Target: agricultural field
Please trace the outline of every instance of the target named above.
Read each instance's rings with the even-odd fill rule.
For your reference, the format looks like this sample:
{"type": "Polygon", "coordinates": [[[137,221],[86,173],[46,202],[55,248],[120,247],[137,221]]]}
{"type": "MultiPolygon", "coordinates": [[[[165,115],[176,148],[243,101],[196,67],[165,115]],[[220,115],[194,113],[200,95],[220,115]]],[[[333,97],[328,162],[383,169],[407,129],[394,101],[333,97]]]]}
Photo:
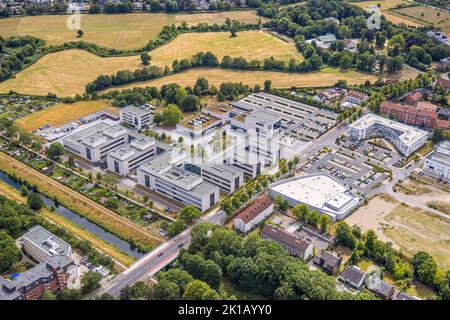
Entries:
{"type": "Polygon", "coordinates": [[[45,95],[50,92],[57,94],[59,96],[70,96],[84,93],[86,84],[96,79],[99,75],[106,74],[112,74],[120,70],[128,69],[133,70],[142,67],[139,56],[103,58],[83,50],[73,49],[49,54],[44,56],[33,65],[19,73],[12,79],[0,83],[0,92],[8,92],[12,90],[21,93],[35,95],[45,95]]]}
{"type": "Polygon", "coordinates": [[[316,86],[332,86],[339,80],[347,80],[349,84],[360,84],[368,80],[372,82],[376,81],[379,77],[375,74],[369,74],[353,71],[341,72],[338,68],[325,67],[319,71],[304,73],[293,73],[270,71],[248,71],[213,68],[198,68],[185,71],[180,73],[149,81],[138,82],[123,86],[110,89],[108,90],[127,89],[137,87],[155,86],[160,87],[163,85],[171,83],[177,83],[183,86],[192,86],[199,77],[204,77],[208,79],[209,83],[218,86],[224,82],[241,82],[250,86],[257,84],[262,86],[265,80],[272,80],[272,88],[289,88],[293,86],[299,87],[316,86]]]}
{"type": "Polygon", "coordinates": [[[293,58],[299,61],[303,60],[302,55],[296,49],[295,44],[286,42],[264,31],[243,31],[237,33],[237,37],[231,37],[230,32],[187,33],[189,34],[180,34],[177,38],[165,45],[150,52],[152,59],[152,63],[162,67],[166,65],[171,67],[174,60],[180,60],[186,58],[190,58],[196,53],[210,51],[217,56],[220,60],[226,55],[233,57],[242,57],[248,60],[257,59],[261,60],[272,57],[278,60],[288,61],[293,58]]]}
{"type": "Polygon", "coordinates": [[[412,2],[405,0],[379,0],[377,1],[368,1],[354,2],[353,4],[364,9],[365,9],[369,6],[374,5],[381,4],[382,13],[386,18],[389,21],[396,24],[403,23],[407,25],[414,26],[421,26],[421,24],[398,14],[393,13],[390,9],[398,5],[403,4],[408,4],[412,2]]]}
{"type": "MultiPolygon", "coordinates": [[[[223,23],[227,17],[247,23],[256,23],[259,18],[254,10],[246,11],[233,11],[220,13],[180,14],[152,13],[137,13],[108,15],[104,14],[93,15],[89,14],[81,14],[81,26],[84,33],[82,40],[110,48],[123,49],[131,49],[143,47],[148,41],[156,36],[164,25],[186,21],[190,24],[196,24],[200,22],[215,23],[223,23]]],[[[38,15],[0,19],[0,36],[7,37],[13,35],[31,35],[46,40],[49,44],[56,45],[71,41],[78,41],[76,30],[71,30],[67,28],[68,15],[38,15]]]]}
{"type": "Polygon", "coordinates": [[[82,101],[71,104],[58,104],[16,120],[16,124],[21,128],[27,131],[32,131],[46,124],[50,124],[56,128],[68,122],[77,120],[81,117],[85,116],[104,109],[113,112],[118,112],[117,108],[112,107],[105,101],[82,101]]]}
{"type": "Polygon", "coordinates": [[[392,10],[392,12],[399,14],[405,17],[405,19],[409,19],[423,25],[432,25],[436,27],[442,28],[445,32],[450,33],[450,13],[436,8],[423,6],[422,4],[417,6],[404,8],[392,10]]]}

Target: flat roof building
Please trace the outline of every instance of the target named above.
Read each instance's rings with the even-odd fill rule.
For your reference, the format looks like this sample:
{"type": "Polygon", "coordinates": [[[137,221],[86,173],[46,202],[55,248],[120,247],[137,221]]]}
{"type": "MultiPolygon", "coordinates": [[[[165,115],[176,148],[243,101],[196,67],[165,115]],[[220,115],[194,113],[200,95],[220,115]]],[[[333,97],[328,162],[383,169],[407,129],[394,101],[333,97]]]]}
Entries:
{"type": "Polygon", "coordinates": [[[240,231],[244,233],[247,233],[269,216],[273,212],[274,208],[274,202],[266,194],[256,199],[252,202],[240,212],[234,220],[233,224],[235,229],[240,231]]]}
{"type": "Polygon", "coordinates": [[[62,142],[66,149],[94,163],[98,162],[105,158],[109,152],[118,147],[129,143],[133,138],[133,133],[124,127],[119,125],[115,125],[111,126],[103,122],[95,124],[90,127],[75,133],[64,138],[62,142]]]}
{"type": "Polygon", "coordinates": [[[280,196],[288,201],[291,207],[300,204],[304,204],[310,207],[311,210],[316,210],[320,213],[329,215],[332,221],[341,220],[350,214],[357,206],[359,202],[359,198],[350,190],[336,180],[325,174],[314,174],[305,176],[298,176],[277,182],[270,185],[269,189],[269,193],[272,198],[280,196]]]}
{"type": "Polygon", "coordinates": [[[262,229],[261,235],[263,239],[271,240],[279,244],[292,255],[298,257],[302,258],[303,261],[306,261],[313,254],[314,246],[310,241],[299,236],[293,235],[279,228],[274,227],[269,225],[265,225],[262,229]]]}
{"type": "Polygon", "coordinates": [[[107,165],[109,170],[123,176],[125,176],[137,168],[143,163],[149,160],[153,157],[165,151],[170,149],[170,146],[158,141],[156,141],[152,138],[142,135],[138,135],[128,144],[118,147],[109,152],[107,156],[107,165]]]}
{"type": "Polygon", "coordinates": [[[361,140],[366,139],[372,136],[381,136],[392,142],[403,155],[408,156],[426,143],[429,134],[423,130],[404,124],[373,114],[367,114],[349,125],[348,131],[352,139],[357,140],[361,140]]]}
{"type": "Polygon", "coordinates": [[[213,128],[218,127],[222,125],[222,120],[213,116],[204,113],[200,113],[178,123],[176,127],[179,132],[186,135],[191,138],[198,136],[203,136],[207,132],[213,128]]]}
{"type": "Polygon", "coordinates": [[[73,276],[77,276],[76,266],[72,259],[66,256],[54,256],[49,258],[10,281],[0,277],[0,300],[36,300],[41,298],[45,292],[54,292],[66,289],[67,280],[73,276]]]}
{"type": "Polygon", "coordinates": [[[133,127],[138,130],[140,130],[145,127],[153,123],[154,113],[156,108],[150,105],[146,104],[141,106],[137,107],[133,105],[130,105],[120,109],[120,121],[129,125],[133,127]]]}
{"type": "Polygon", "coordinates": [[[193,205],[199,208],[203,212],[215,204],[219,201],[219,188],[213,184],[209,183],[199,174],[189,170],[190,166],[187,155],[183,152],[172,151],[174,152],[165,152],[139,167],[137,171],[137,175],[138,183],[143,186],[186,205],[193,205]]]}
{"type": "Polygon", "coordinates": [[[436,146],[435,150],[432,154],[425,158],[425,163],[424,161],[423,169],[427,172],[435,176],[446,180],[450,180],[450,140],[445,140],[447,141],[443,141],[436,146]]]}
{"type": "Polygon", "coordinates": [[[206,182],[213,184],[217,186],[222,190],[228,193],[232,193],[243,185],[244,181],[244,175],[243,171],[232,166],[227,165],[218,163],[216,164],[204,164],[200,165],[201,171],[201,175],[206,182]]]}
{"type": "Polygon", "coordinates": [[[43,261],[50,257],[60,255],[69,257],[71,254],[71,246],[67,243],[50,232],[41,226],[35,226],[26,233],[22,237],[23,248],[26,253],[30,255],[39,262],[43,261]]]}

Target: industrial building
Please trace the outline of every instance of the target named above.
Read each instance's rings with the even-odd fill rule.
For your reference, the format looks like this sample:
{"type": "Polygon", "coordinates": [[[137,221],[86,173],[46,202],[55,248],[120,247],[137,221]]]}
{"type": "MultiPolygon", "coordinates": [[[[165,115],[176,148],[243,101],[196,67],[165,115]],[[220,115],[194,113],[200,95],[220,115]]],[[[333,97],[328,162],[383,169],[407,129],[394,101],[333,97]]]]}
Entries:
{"type": "Polygon", "coordinates": [[[406,156],[409,155],[421,147],[427,141],[428,135],[426,131],[404,124],[373,114],[368,114],[349,125],[348,131],[351,138],[355,140],[361,140],[373,137],[380,136],[387,139],[395,145],[399,152],[406,156]]]}
{"type": "Polygon", "coordinates": [[[269,186],[269,195],[273,198],[279,196],[288,201],[290,206],[294,206],[298,204],[305,204],[312,210],[316,210],[320,213],[329,215],[332,221],[344,219],[347,216],[356,208],[359,202],[359,198],[350,190],[336,180],[325,174],[312,174],[305,176],[297,176],[274,183],[269,186]]]}
{"type": "Polygon", "coordinates": [[[23,250],[29,255],[37,261],[41,262],[47,259],[47,258],[59,255],[70,257],[72,251],[70,245],[50,232],[44,228],[40,226],[35,226],[22,236],[21,241],[23,250]]]}

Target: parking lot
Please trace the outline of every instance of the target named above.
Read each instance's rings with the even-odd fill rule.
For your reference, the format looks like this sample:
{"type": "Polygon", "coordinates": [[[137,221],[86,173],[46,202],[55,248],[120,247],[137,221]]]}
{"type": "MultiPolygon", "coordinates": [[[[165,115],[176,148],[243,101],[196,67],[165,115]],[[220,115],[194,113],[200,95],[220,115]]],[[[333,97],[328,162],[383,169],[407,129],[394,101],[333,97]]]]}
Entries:
{"type": "Polygon", "coordinates": [[[340,140],[340,147],[350,150],[353,153],[362,155],[379,161],[387,165],[402,166],[405,159],[400,155],[396,152],[388,148],[388,146],[385,147],[381,146],[382,143],[387,144],[384,142],[376,142],[381,145],[375,145],[367,141],[353,141],[347,138],[345,138],[340,140]]]}
{"type": "Polygon", "coordinates": [[[355,154],[348,150],[342,149],[341,151],[333,150],[327,153],[323,153],[312,159],[301,169],[307,173],[312,174],[321,172],[329,175],[358,193],[362,196],[373,190],[376,186],[388,177],[388,175],[374,170],[372,166],[367,163],[367,156],[355,154]]]}

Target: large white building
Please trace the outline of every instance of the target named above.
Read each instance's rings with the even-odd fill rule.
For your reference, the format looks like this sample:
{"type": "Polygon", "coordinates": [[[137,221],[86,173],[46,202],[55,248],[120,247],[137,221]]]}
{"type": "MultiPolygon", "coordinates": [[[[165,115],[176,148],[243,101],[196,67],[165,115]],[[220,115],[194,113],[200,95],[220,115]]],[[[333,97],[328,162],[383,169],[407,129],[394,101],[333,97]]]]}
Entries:
{"type": "Polygon", "coordinates": [[[139,107],[133,106],[135,105],[130,105],[120,109],[120,121],[129,125],[133,127],[138,130],[140,130],[144,127],[149,125],[153,123],[154,113],[155,107],[146,104],[139,107]]]}
{"type": "Polygon", "coordinates": [[[205,181],[215,185],[219,187],[223,191],[228,193],[232,193],[243,185],[244,181],[244,175],[243,171],[236,168],[232,166],[227,165],[218,163],[219,164],[202,164],[198,166],[201,170],[201,175],[205,181]]]}
{"type": "Polygon", "coordinates": [[[135,134],[131,131],[120,125],[115,125],[111,126],[103,122],[95,124],[90,127],[75,133],[64,138],[62,142],[66,149],[92,162],[96,163],[106,158],[107,154],[114,149],[118,147],[129,143],[134,138],[135,134]]]}
{"type": "Polygon", "coordinates": [[[137,168],[143,163],[149,160],[153,157],[165,151],[170,149],[170,146],[143,135],[139,135],[128,144],[116,148],[107,154],[107,162],[108,170],[112,171],[122,176],[125,176],[137,168]]]}
{"type": "Polygon", "coordinates": [[[298,176],[277,182],[270,185],[269,190],[269,195],[273,198],[279,196],[288,201],[290,206],[294,206],[298,204],[305,204],[312,210],[316,210],[320,213],[329,215],[332,221],[341,220],[350,214],[357,206],[359,202],[359,198],[350,190],[336,180],[325,174],[314,174],[305,176],[298,176]]]}
{"type": "Polygon", "coordinates": [[[427,172],[437,177],[445,179],[450,181],[450,141],[446,140],[437,145],[435,152],[430,155],[429,157],[425,158],[423,169],[427,172]]]}
{"type": "Polygon", "coordinates": [[[24,251],[32,257],[39,262],[46,260],[47,258],[60,255],[70,257],[71,253],[71,247],[70,245],[47,230],[40,226],[35,226],[22,236],[21,240],[24,251]]]}
{"type": "Polygon", "coordinates": [[[406,156],[409,155],[421,147],[427,141],[428,135],[426,131],[404,124],[373,114],[367,114],[351,124],[350,125],[348,131],[351,138],[355,140],[361,140],[366,139],[372,136],[381,136],[387,139],[395,145],[399,152],[406,156]]]}
{"type": "Polygon", "coordinates": [[[186,205],[193,205],[199,208],[202,212],[214,205],[219,201],[219,187],[207,182],[201,175],[201,173],[195,173],[195,166],[188,162],[188,156],[183,152],[173,151],[169,151],[161,154],[138,168],[137,173],[138,183],[147,188],[186,205]]]}

